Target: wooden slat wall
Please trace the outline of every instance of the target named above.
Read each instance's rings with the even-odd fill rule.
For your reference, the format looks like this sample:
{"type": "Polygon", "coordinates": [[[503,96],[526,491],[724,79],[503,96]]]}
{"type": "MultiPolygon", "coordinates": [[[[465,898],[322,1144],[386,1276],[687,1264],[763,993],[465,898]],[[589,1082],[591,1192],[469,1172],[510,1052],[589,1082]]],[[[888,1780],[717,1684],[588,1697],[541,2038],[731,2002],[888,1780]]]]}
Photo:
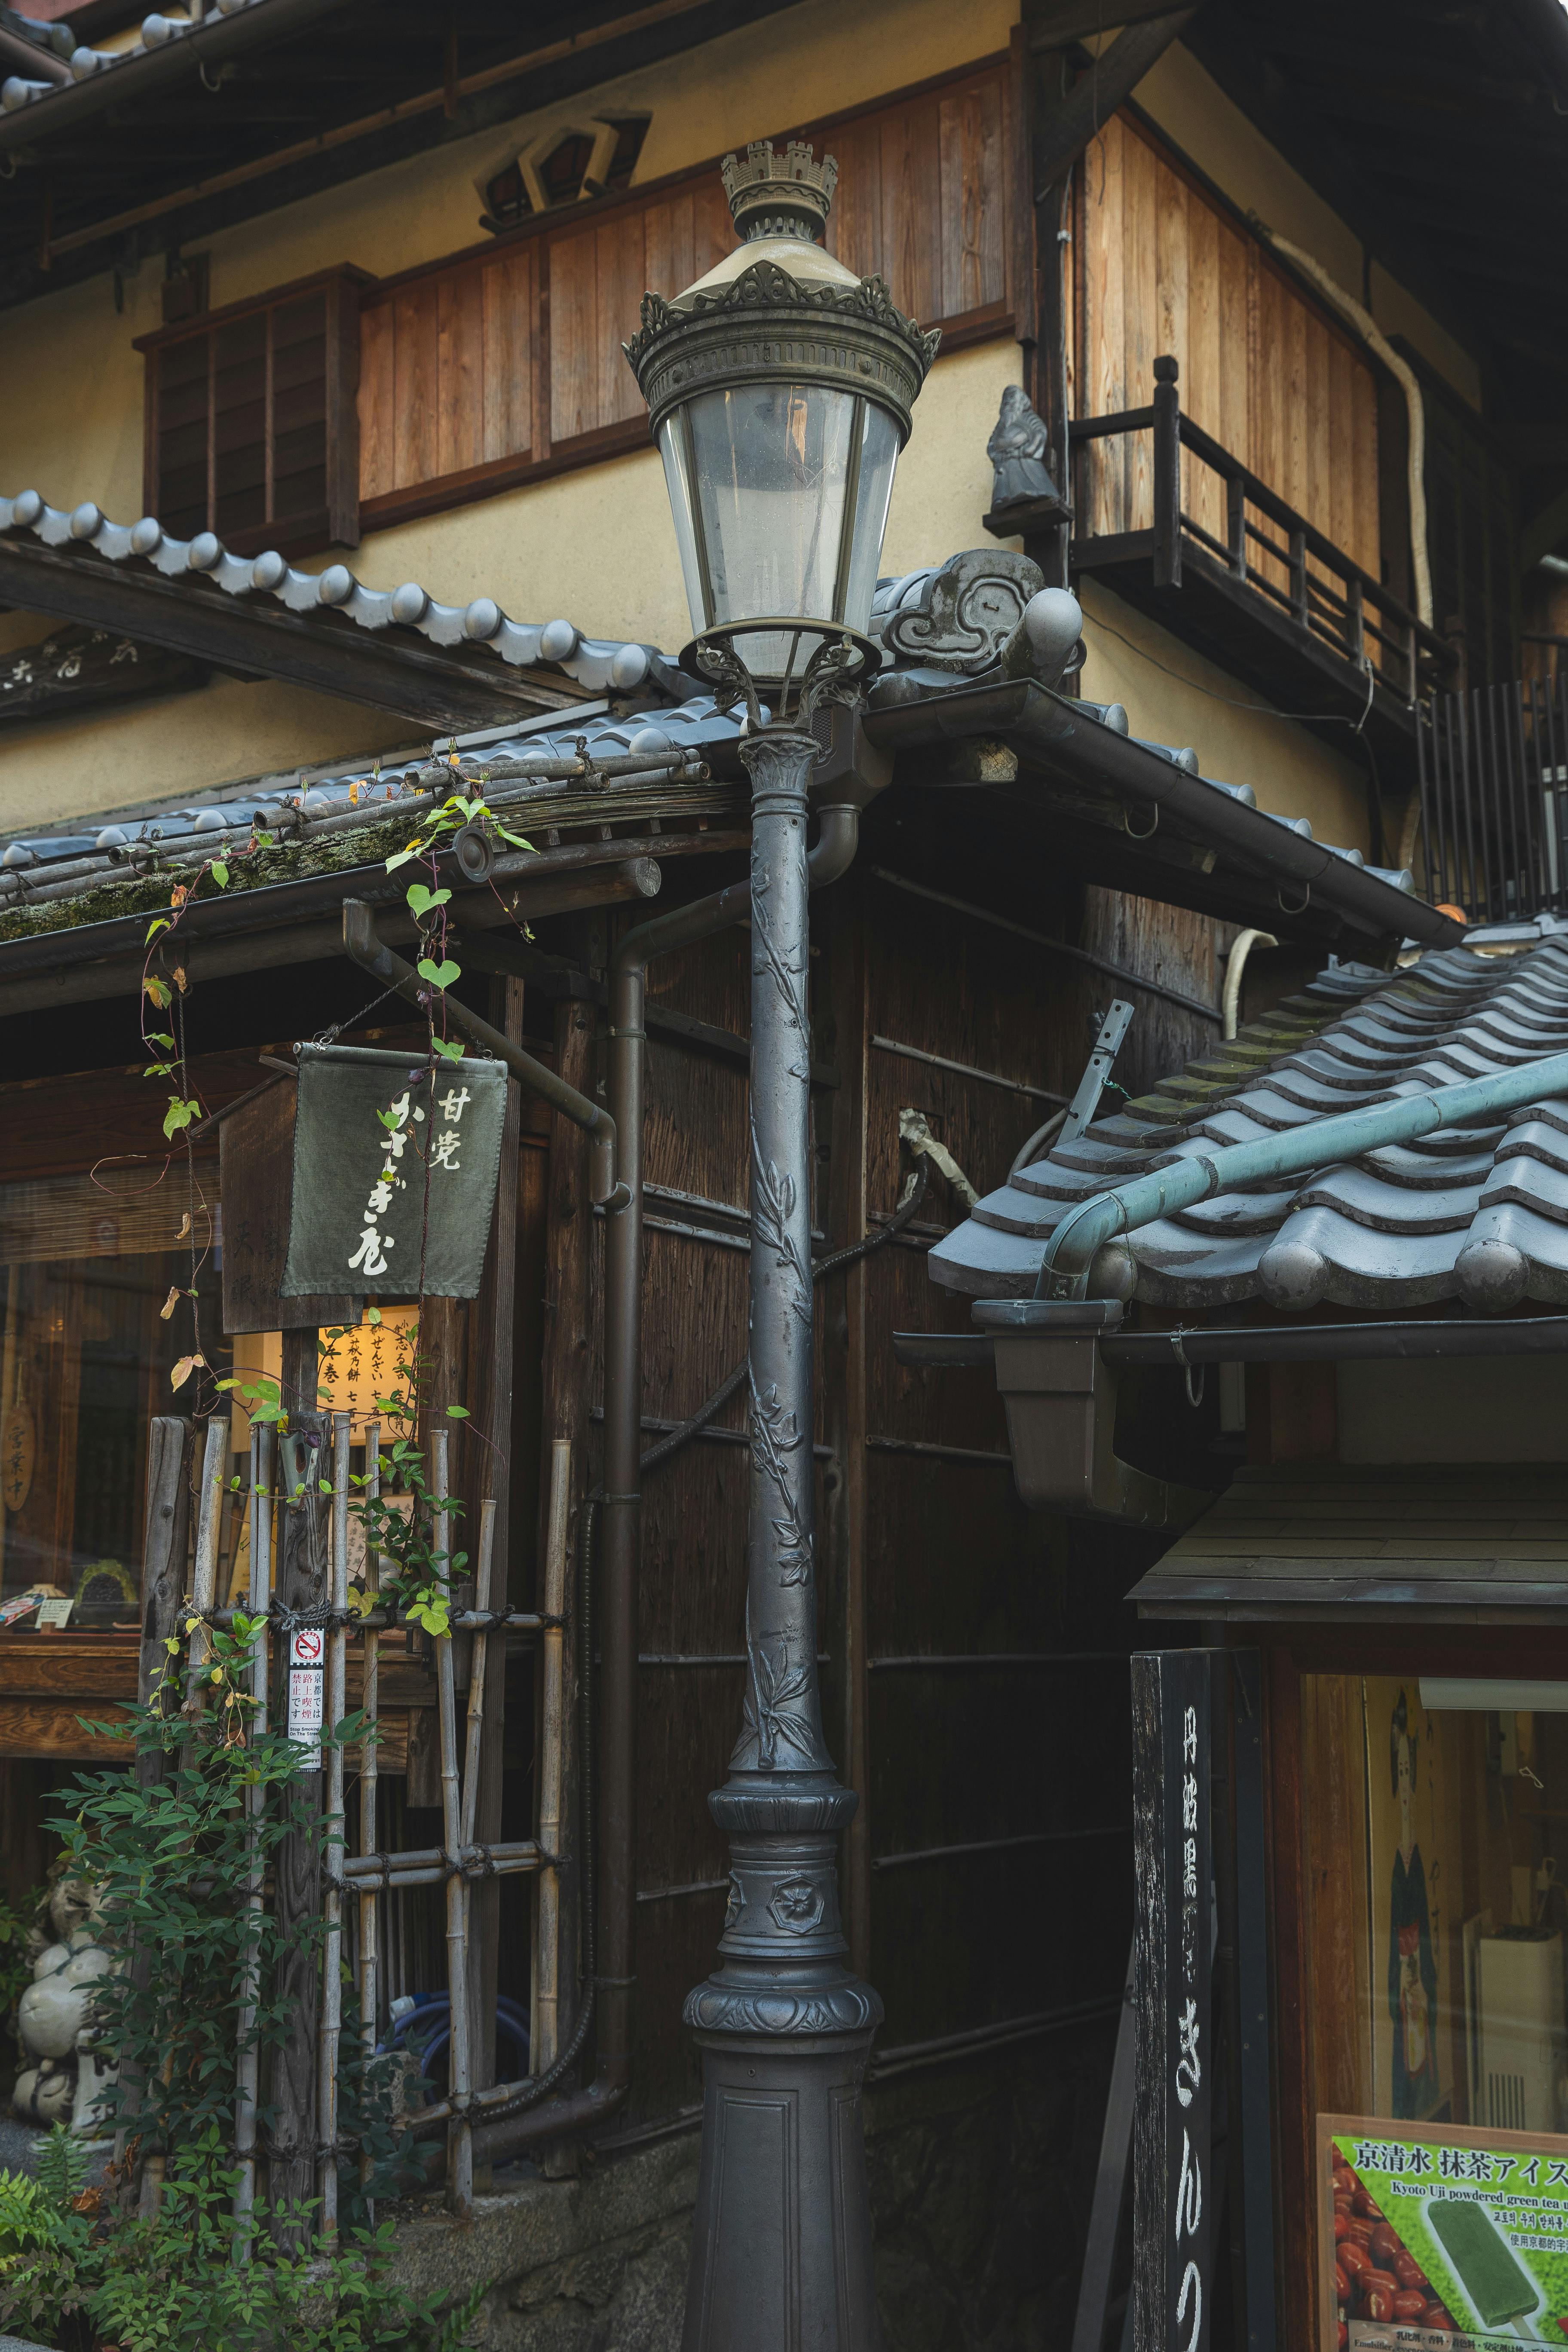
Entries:
{"type": "Polygon", "coordinates": [[[717,174],[711,174],[608,220],[551,236],[543,245],[551,297],[550,392],[552,447],[626,422],[643,423],[647,412],[621,344],[636,329],[643,294],[651,285],[675,292],[715,266],[734,243],[728,206],[717,174]]]}
{"type": "Polygon", "coordinates": [[[839,189],[828,225],[827,247],[859,275],[881,274],[900,307],[926,325],[1006,314],[1009,189],[1006,164],[1007,89],[1005,68],[993,64],[941,89],[931,90],[836,126],[813,142],[837,157],[840,167],[839,189]]]}
{"type": "MultiPolygon", "coordinates": [[[[1380,574],[1375,375],[1356,343],[1272,264],[1260,243],[1208,199],[1131,120],[1118,115],[1086,151],[1078,213],[1072,404],[1077,415],[1102,415],[1149,404],[1153,393],[1152,361],[1163,352],[1178,358],[1183,410],[1374,577],[1380,574]]],[[[1088,459],[1089,499],[1080,529],[1088,535],[1148,528],[1152,520],[1149,435],[1141,433],[1094,446],[1088,459]]],[[[1225,538],[1225,487],[1188,452],[1184,458],[1183,507],[1205,530],[1225,538]]]]}
{"type": "Polygon", "coordinates": [[[384,300],[365,305],[361,320],[361,497],[364,500],[508,458],[525,457],[531,449],[537,328],[535,247],[522,243],[482,260],[407,283],[384,300]]]}
{"type": "MultiPolygon", "coordinates": [[[[457,492],[524,478],[530,471],[643,445],[647,414],[620,346],[635,330],[646,289],[674,293],[710,269],[734,246],[732,227],[718,170],[710,167],[610,208],[568,215],[539,233],[396,283],[363,308],[360,405],[362,501],[388,501],[366,519],[384,523],[398,503],[440,504],[440,485],[457,492]]],[[[900,306],[924,323],[971,333],[1004,331],[1008,323],[1009,100],[1005,63],[997,61],[806,135],[840,162],[840,193],[828,226],[828,247],[861,275],[881,274],[900,306]]]]}

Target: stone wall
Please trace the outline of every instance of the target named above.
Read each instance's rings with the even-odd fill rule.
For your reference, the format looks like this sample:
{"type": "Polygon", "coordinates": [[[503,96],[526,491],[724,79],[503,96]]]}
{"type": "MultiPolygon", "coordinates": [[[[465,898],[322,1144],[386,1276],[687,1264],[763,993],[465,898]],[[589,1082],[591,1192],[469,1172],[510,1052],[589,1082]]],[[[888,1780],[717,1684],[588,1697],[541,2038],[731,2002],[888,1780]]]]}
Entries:
{"type": "MultiPolygon", "coordinates": [[[[868,2097],[868,2150],[879,2287],[887,2352],[1067,2352],[1098,2153],[1115,2024],[1111,2021],[960,2067],[909,2074],[877,2084],[868,2097]]],[[[421,2296],[466,2294],[480,2276],[494,2283],[472,2340],[489,2352],[679,2352],[700,2144],[695,2131],[597,2158],[584,2153],[569,2178],[501,2173],[491,2194],[478,2199],[472,2228],[458,2226],[436,2204],[408,2210],[399,2223],[400,2270],[421,2296]]]]}

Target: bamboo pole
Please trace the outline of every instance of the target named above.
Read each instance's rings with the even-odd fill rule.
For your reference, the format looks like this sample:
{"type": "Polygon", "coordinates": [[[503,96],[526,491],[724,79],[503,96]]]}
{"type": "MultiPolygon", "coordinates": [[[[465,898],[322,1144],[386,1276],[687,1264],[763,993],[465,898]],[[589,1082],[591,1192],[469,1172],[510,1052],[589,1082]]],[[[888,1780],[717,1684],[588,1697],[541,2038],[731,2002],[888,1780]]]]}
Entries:
{"type": "MultiPolygon", "coordinates": [[[[325,1735],[325,1844],[342,1846],[344,1822],[344,1753],[334,1735],[345,1714],[345,1619],[348,1599],[348,1540],[352,1422],[348,1412],[333,1413],[333,1482],[330,1602],[331,1613],[326,1644],[325,1735]]],[[[338,2068],[342,2018],[342,1888],[329,1863],[324,1874],[321,2010],[318,2053],[317,2105],[319,2137],[317,2185],[321,2231],[327,2238],[336,2237],[338,2200],[338,2068]]]]}
{"type": "MultiPolygon", "coordinates": [[[[461,1845],[465,1852],[474,1845],[479,1785],[489,1629],[482,1627],[475,1633],[471,1650],[461,1809],[461,1845]]],[[[470,2038],[477,2042],[482,2010],[481,1969],[474,1940],[471,1876],[462,1876],[465,1950],[468,1955],[470,2038]]],[[[475,1612],[482,1616],[490,1609],[496,1507],[494,1498],[486,1498],[481,1507],[480,1532],[475,1594],[475,1612]]]]}
{"type": "Polygon", "coordinates": [[[369,1885],[385,1887],[441,1883],[453,1874],[467,1877],[503,1874],[535,1869],[541,1861],[542,1848],[532,1839],[487,1844],[471,1844],[454,1851],[437,1847],[346,1860],[341,1867],[341,1885],[357,1889],[369,1885]]]}
{"type": "MultiPolygon", "coordinates": [[[[226,1411],[208,1421],[201,1476],[192,1593],[193,1617],[202,1621],[214,1610],[224,1493],[224,1465],[228,1451],[228,1416],[226,1411]]],[[[190,1633],[186,1674],[186,1714],[191,1731],[202,1701],[202,1687],[211,1656],[211,1641],[205,1622],[197,1622],[190,1633]]],[[[181,1760],[188,1762],[191,1738],[188,1732],[181,1760]]]]}
{"type": "MultiPolygon", "coordinates": [[[[531,2073],[538,2075],[555,2061],[559,2044],[560,1906],[559,1870],[553,1858],[560,1851],[563,1765],[563,1625],[567,1535],[571,1494],[571,1441],[559,1438],[552,1442],[543,1615],[555,1621],[544,1633],[539,1844],[548,1857],[539,1876],[534,1975],[534,2030],[531,2055],[531,2073]]],[[[583,1660],[580,1671],[589,1672],[589,1661],[583,1660]]]]}
{"type": "MultiPolygon", "coordinates": [[[[377,1852],[379,1633],[373,1628],[363,1632],[362,1709],[364,1720],[364,1735],[361,1751],[360,1811],[360,1857],[374,1860],[377,1852]]],[[[376,2051],[379,1990],[379,1895],[374,1884],[359,1895],[360,2003],[364,2066],[368,2070],[376,2051]]],[[[379,1421],[371,1421],[366,1427],[365,1496],[373,1501],[380,1496],[379,1421]]],[[[373,1599],[380,1591],[380,1556],[367,1539],[365,1564],[366,1596],[373,1599]]],[[[359,2168],[362,2184],[368,2181],[373,2166],[369,2152],[362,2150],[359,2168]]]]}
{"type": "MultiPolygon", "coordinates": [[[[466,1753],[462,1783],[461,1846],[472,1846],[476,1821],[484,1707],[483,1697],[489,1631],[483,1627],[475,1633],[468,1702],[466,1753]]],[[[483,1617],[490,1608],[496,1504],[489,1497],[482,1504],[475,1605],[476,1613],[483,1617]]]]}
{"type": "MultiPolygon", "coordinates": [[[[238,2053],[235,2138],[237,2169],[233,2208],[236,2221],[247,2222],[254,2209],[259,2051],[257,2036],[259,1989],[258,1979],[264,1867],[257,1832],[265,1800],[259,1786],[247,1791],[248,1863],[246,1902],[250,1926],[249,1957],[237,2021],[238,2053]]],[[[274,1428],[267,1423],[251,1431],[249,1546],[249,1615],[267,1621],[270,1611],[273,1501],[270,1490],[275,1444],[274,1428]]],[[[254,1640],[248,1675],[249,1695],[253,1701],[251,1734],[258,1737],[267,1728],[270,1628],[265,1622],[254,1640]]],[[[237,2242],[237,2259],[249,2260],[249,2234],[247,2231],[237,2242]]]]}
{"type": "MultiPolygon", "coordinates": [[[[447,2203],[451,2210],[467,2216],[472,2207],[472,2138],[468,2105],[471,2086],[465,1921],[465,1892],[463,1879],[453,1870],[446,1878],[447,1947],[449,1995],[449,2095],[453,2116],[448,2133],[447,2203]]],[[[444,1843],[447,1853],[455,1856],[460,1845],[461,1818],[457,1746],[457,1714],[452,1639],[449,1631],[436,1643],[444,1843]]],[[[437,1515],[437,1550],[450,1561],[449,1515],[445,1507],[448,1480],[448,1433],[437,1430],[433,1438],[437,1491],[443,1506],[437,1515]]]]}

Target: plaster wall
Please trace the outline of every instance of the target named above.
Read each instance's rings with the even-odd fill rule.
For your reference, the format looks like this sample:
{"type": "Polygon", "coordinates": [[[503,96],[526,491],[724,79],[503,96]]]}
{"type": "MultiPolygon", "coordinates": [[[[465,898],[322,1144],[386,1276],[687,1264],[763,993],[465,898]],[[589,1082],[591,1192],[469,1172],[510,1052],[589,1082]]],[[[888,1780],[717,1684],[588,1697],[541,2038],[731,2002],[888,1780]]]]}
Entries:
{"type": "Polygon", "coordinates": [[[1268,703],[1095,582],[1080,583],[1088,656],[1081,676],[1081,693],[1093,702],[1123,702],[1132,735],[1198,751],[1202,774],[1215,782],[1252,786],[1260,807],[1275,814],[1308,818],[1316,839],[1367,852],[1366,768],[1333,751],[1304,725],[1273,715],[1268,703]]]}

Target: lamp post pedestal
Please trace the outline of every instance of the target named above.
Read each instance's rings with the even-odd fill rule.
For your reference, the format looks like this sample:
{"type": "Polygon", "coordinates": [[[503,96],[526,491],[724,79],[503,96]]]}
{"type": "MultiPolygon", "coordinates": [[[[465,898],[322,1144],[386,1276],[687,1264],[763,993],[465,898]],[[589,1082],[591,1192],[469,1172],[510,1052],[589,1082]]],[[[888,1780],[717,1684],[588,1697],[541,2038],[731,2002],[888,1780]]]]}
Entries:
{"type": "Polygon", "coordinates": [[[808,981],[807,780],[821,746],[798,719],[750,730],[741,751],[752,783],[750,1321],[750,1485],[744,1718],[726,1785],[709,1802],[731,1845],[730,1896],[718,1969],[689,1998],[684,2013],[704,2055],[703,2143],[682,2352],[874,2352],[879,2344],[860,2089],[882,2003],[849,1973],[838,1901],[837,1843],[858,1801],[837,1781],[821,1727],[813,1545],[813,1326],[808,981]]]}

